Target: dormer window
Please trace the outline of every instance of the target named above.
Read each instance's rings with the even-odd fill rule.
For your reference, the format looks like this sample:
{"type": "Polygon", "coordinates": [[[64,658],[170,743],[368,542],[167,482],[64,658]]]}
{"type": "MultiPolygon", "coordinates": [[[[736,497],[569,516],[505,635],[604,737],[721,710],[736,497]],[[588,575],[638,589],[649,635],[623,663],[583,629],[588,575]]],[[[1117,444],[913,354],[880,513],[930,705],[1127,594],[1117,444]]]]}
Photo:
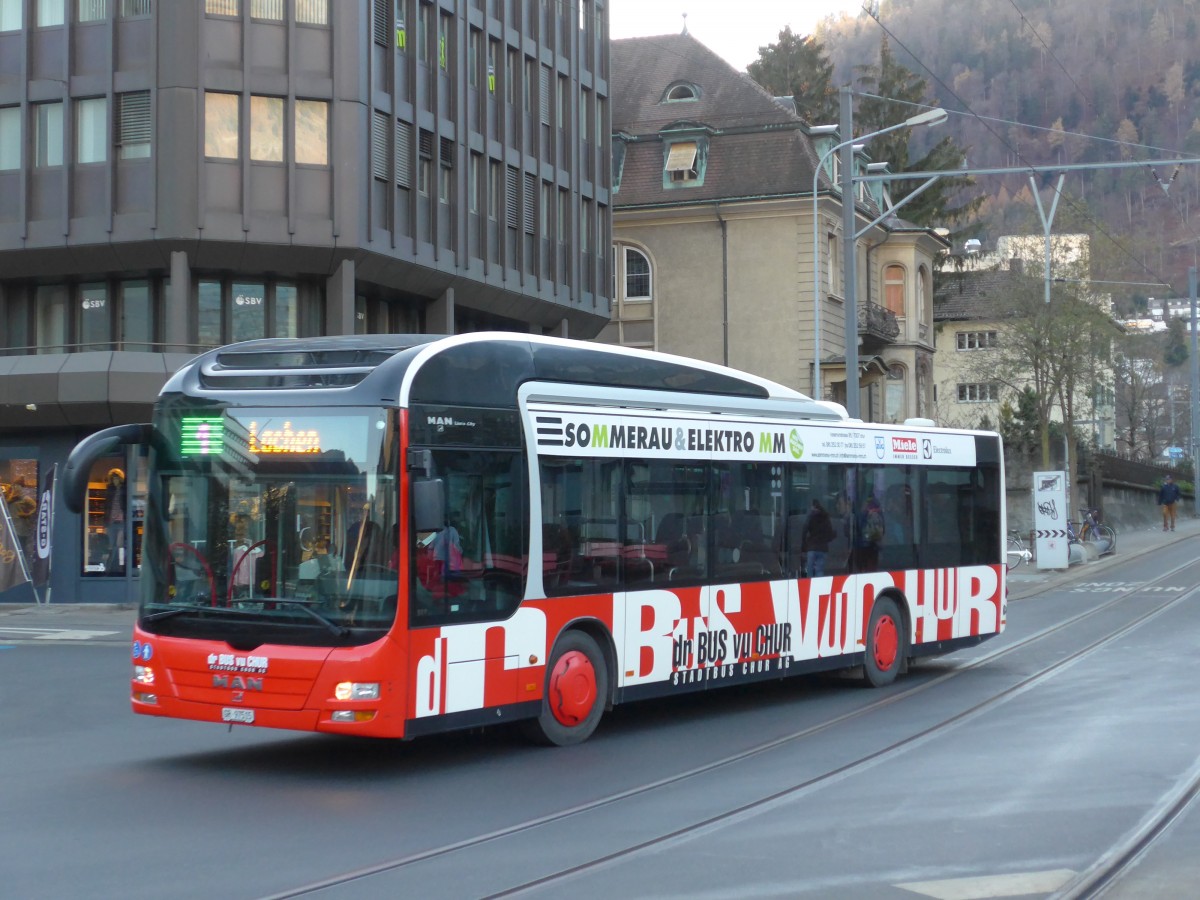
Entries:
{"type": "Polygon", "coordinates": [[[672,144],[669,149],[665,168],[668,178],[674,183],[694,181],[699,178],[698,155],[698,143],[694,141],[687,141],[672,144]]]}
{"type": "Polygon", "coordinates": [[[700,91],[695,85],[688,83],[676,83],[668,88],[663,98],[664,102],[687,101],[693,101],[699,99],[700,91]]]}

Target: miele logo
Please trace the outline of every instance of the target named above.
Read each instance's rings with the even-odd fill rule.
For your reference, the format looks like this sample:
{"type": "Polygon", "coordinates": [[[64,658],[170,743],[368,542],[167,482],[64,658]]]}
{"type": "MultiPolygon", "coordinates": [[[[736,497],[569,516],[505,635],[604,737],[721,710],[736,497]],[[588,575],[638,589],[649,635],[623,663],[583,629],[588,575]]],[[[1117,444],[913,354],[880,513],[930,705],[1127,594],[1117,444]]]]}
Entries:
{"type": "Polygon", "coordinates": [[[916,454],[918,450],[917,439],[912,437],[898,437],[892,436],[892,451],[895,453],[916,454]]]}

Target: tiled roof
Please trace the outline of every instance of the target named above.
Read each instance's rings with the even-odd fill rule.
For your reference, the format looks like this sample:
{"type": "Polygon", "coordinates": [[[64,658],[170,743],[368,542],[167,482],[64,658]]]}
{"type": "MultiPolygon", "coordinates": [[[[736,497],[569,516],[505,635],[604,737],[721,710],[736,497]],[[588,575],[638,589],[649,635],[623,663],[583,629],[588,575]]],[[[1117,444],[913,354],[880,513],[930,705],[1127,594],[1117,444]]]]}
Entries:
{"type": "Polygon", "coordinates": [[[721,199],[780,196],[811,192],[817,156],[798,116],[690,35],[678,34],[611,42],[611,95],[613,132],[640,138],[627,144],[618,193],[614,198],[616,207],[660,203],[685,203],[721,199]],[[696,128],[695,134],[707,135],[708,154],[703,185],[663,187],[664,145],[658,135],[672,126],[696,128]],[[699,95],[696,100],[663,101],[667,88],[682,83],[696,87],[699,95]]]}
{"type": "Polygon", "coordinates": [[[995,319],[1006,306],[1005,301],[1019,285],[1023,291],[1028,291],[1030,283],[1041,280],[1006,269],[992,269],[981,271],[948,272],[939,276],[934,295],[934,321],[943,321],[995,319]]]}

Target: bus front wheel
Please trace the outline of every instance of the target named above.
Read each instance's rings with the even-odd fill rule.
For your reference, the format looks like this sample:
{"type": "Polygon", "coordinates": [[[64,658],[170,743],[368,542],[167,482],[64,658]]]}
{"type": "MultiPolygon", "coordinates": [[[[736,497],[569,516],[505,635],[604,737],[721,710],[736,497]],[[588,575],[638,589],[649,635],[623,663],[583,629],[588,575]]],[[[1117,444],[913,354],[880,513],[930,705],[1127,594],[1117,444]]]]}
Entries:
{"type": "Polygon", "coordinates": [[[525,723],[527,734],[538,743],[557,746],[567,746],[583,742],[594,732],[604,711],[608,689],[608,673],[603,654],[594,639],[580,631],[570,631],[559,640],[555,647],[547,673],[541,715],[525,723]]]}
{"type": "Polygon", "coordinates": [[[895,599],[885,596],[877,599],[873,606],[867,628],[864,667],[865,680],[871,687],[881,687],[891,684],[902,669],[907,652],[907,637],[899,607],[895,599]]]}

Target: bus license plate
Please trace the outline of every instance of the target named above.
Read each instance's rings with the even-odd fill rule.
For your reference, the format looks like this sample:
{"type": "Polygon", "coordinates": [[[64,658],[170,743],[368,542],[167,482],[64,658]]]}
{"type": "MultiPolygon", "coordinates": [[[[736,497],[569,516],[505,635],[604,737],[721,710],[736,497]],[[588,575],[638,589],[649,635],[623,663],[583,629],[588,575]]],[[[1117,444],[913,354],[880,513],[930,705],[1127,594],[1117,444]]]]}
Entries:
{"type": "Polygon", "coordinates": [[[245,724],[253,724],[255,716],[254,710],[250,709],[234,708],[222,708],[222,722],[245,724]]]}

